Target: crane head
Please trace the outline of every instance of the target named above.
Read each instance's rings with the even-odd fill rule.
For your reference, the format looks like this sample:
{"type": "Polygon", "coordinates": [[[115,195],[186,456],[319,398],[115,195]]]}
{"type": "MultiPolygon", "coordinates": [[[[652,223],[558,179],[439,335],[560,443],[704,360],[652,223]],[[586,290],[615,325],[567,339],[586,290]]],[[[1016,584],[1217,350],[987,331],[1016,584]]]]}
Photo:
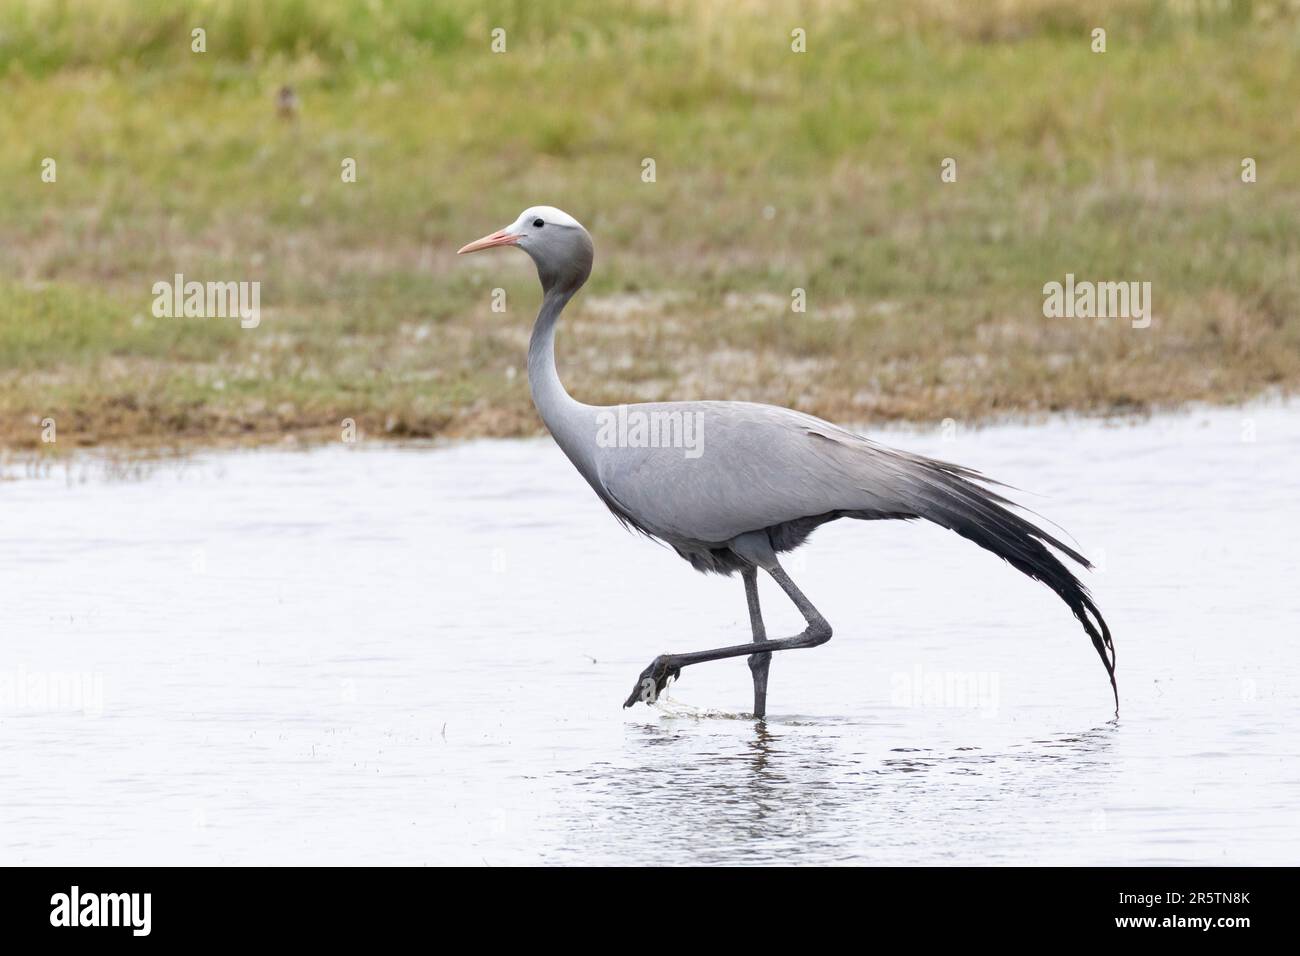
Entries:
{"type": "Polygon", "coordinates": [[[582,225],[568,214],[552,206],[536,206],[525,209],[512,224],[459,248],[458,255],[501,246],[516,246],[528,254],[535,262],[542,285],[548,292],[554,289],[571,293],[581,286],[590,273],[594,253],[590,236],[582,225]]]}

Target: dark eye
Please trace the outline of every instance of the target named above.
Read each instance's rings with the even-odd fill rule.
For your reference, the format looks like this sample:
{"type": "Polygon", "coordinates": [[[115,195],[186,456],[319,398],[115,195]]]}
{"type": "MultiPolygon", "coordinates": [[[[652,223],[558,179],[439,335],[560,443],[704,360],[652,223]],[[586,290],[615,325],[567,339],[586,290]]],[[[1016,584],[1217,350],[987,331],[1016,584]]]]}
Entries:
{"type": "Polygon", "coordinates": [[[533,221],[532,225],[536,228],[542,228],[545,223],[541,218],[538,218],[533,221]]]}

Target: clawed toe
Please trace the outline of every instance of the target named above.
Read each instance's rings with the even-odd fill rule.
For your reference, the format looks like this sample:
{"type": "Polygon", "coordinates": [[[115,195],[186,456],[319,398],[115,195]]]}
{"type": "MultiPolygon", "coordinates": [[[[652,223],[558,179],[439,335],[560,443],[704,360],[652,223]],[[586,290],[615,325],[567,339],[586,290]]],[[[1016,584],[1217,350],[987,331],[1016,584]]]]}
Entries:
{"type": "Polygon", "coordinates": [[[624,708],[631,708],[636,702],[654,703],[666,687],[669,680],[680,678],[680,667],[673,665],[670,658],[664,654],[654,660],[639,676],[632,692],[625,702],[624,708]]]}

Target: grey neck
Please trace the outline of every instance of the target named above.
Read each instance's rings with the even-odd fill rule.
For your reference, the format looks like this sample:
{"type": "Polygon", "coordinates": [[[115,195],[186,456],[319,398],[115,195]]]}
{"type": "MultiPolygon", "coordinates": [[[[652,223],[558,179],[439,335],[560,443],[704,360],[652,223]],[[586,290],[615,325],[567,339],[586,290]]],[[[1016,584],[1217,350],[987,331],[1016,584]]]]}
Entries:
{"type": "Polygon", "coordinates": [[[564,291],[553,288],[547,290],[532,332],[528,356],[529,385],[534,404],[550,432],[570,460],[591,480],[587,472],[590,466],[591,448],[595,440],[593,409],[574,400],[565,389],[558,375],[554,349],[555,330],[560,314],[576,289],[564,291]]]}

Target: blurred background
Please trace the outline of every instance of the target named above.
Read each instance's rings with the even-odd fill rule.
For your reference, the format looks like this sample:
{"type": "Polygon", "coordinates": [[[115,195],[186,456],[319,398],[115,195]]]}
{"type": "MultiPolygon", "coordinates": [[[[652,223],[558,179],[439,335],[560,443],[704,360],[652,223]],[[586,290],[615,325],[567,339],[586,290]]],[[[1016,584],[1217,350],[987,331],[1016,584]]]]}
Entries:
{"type": "MultiPolygon", "coordinates": [[[[0,858],[20,863],[1030,863],[1250,864],[1295,862],[1300,593],[1293,584],[1300,428],[1297,403],[1247,400],[1296,391],[1300,377],[1300,0],[896,0],[193,0],[0,0],[0,475],[8,543],[0,553],[0,715],[10,787],[0,805],[0,858]],[[1116,636],[1123,724],[1092,648],[1054,594],[934,525],[836,522],[786,565],[837,629],[830,646],[775,663],[769,720],[750,721],[751,675],[741,664],[696,669],[656,707],[619,708],[652,655],[749,639],[740,585],[694,574],[668,549],[632,543],[549,439],[390,446],[379,439],[536,435],[524,357],[540,295],[532,263],[516,250],[457,258],[455,251],[539,203],[567,209],[594,234],[596,270],[559,329],[559,368],[572,394],[587,402],[719,398],[773,401],[877,432],[890,444],[971,466],[1027,489],[1023,497],[1098,566],[1086,579],[1116,636]],[[1152,321],[1045,317],[1044,285],[1079,281],[1151,283],[1152,321]],[[260,320],[155,317],[155,283],[260,282],[260,320]],[[1115,428],[1150,411],[1201,402],[1217,405],[1115,428]],[[314,445],[250,455],[215,445],[314,445]],[[346,420],[372,441],[349,445],[346,420]]],[[[761,584],[769,634],[794,634],[805,622],[771,581],[761,584]]]]}
{"type": "Polygon", "coordinates": [[[1233,402],[1300,383],[1300,1],[1111,0],[709,2],[572,0],[194,0],[0,0],[0,446],[25,448],[336,438],[346,417],[369,436],[531,435],[540,428],[529,403],[523,357],[539,295],[531,263],[513,251],[457,260],[455,248],[511,221],[528,204],[554,204],[577,216],[596,238],[596,272],[560,331],[560,368],[572,393],[587,402],[734,397],[778,402],[851,423],[988,419],[1063,410],[1130,412],[1196,401],[1233,402]],[[1154,322],[1145,330],[1118,319],[1045,319],[1042,287],[1070,273],[1087,280],[1152,282],[1154,322]],[[178,273],[193,281],[260,281],[262,321],[154,318],[152,285],[178,273]],[[41,443],[44,419],[58,421],[58,445],[41,443]],[[791,290],[806,290],[806,312],[791,311],[791,290]],[[1242,182],[1244,159],[1254,160],[1258,181],[1242,182]],[[944,160],[955,161],[956,182],[940,181],[944,160]]]}

